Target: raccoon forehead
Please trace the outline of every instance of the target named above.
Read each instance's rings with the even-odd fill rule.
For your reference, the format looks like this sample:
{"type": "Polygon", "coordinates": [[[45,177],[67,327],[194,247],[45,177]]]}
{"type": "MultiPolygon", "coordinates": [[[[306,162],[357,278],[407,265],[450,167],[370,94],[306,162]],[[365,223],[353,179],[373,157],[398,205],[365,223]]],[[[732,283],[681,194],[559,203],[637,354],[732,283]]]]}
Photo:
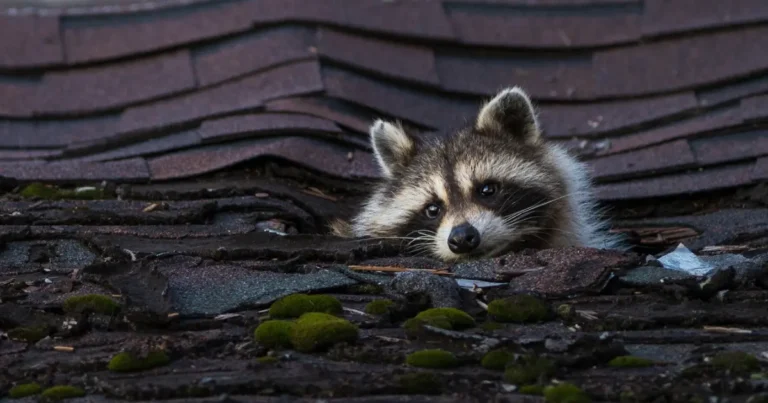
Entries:
{"type": "Polygon", "coordinates": [[[389,203],[392,208],[381,216],[380,222],[399,223],[406,221],[410,214],[421,209],[428,203],[436,198],[446,205],[449,203],[448,190],[448,183],[440,171],[419,176],[420,178],[406,179],[399,183],[395,183],[389,203]]]}
{"type": "Polygon", "coordinates": [[[552,172],[540,163],[514,155],[507,154],[502,156],[496,155],[485,155],[481,158],[470,158],[457,161],[453,169],[453,173],[459,187],[465,194],[469,194],[473,189],[476,183],[489,180],[508,181],[516,183],[521,186],[543,188],[549,190],[556,190],[556,180],[552,172]]]}

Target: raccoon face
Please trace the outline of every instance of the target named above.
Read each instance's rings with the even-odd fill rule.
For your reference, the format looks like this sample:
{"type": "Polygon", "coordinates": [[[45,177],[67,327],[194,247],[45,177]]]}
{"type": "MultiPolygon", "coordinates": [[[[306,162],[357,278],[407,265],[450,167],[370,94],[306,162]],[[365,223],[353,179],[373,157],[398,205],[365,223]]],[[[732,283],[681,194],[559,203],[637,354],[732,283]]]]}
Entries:
{"type": "Polygon", "coordinates": [[[567,204],[564,199],[565,187],[546,145],[540,137],[539,125],[530,99],[521,89],[515,87],[501,92],[482,107],[473,125],[448,137],[421,141],[407,134],[401,126],[379,120],[372,125],[370,133],[375,155],[383,174],[383,180],[351,225],[356,236],[403,237],[415,250],[448,261],[494,256],[516,249],[542,247],[554,236],[567,204]]]}

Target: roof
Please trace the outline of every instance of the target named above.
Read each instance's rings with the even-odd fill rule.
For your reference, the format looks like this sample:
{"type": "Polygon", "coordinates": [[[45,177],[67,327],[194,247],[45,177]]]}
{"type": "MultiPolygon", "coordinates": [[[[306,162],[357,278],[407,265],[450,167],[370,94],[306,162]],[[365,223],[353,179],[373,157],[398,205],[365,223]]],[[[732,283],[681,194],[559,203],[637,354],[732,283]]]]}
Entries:
{"type": "Polygon", "coordinates": [[[0,175],[24,180],[65,181],[91,180],[160,181],[196,176],[268,155],[342,179],[378,177],[367,141],[367,126],[375,116],[401,120],[425,132],[448,131],[472,118],[481,101],[503,86],[522,85],[538,104],[546,137],[570,146],[588,160],[595,174],[599,198],[606,200],[633,199],[737,187],[767,179],[768,137],[761,122],[768,118],[768,58],[761,48],[768,32],[768,3],[760,0],[538,0],[381,1],[377,0],[256,0],[248,1],[145,2],[134,5],[79,6],[68,9],[8,8],[0,18],[0,175]]]}

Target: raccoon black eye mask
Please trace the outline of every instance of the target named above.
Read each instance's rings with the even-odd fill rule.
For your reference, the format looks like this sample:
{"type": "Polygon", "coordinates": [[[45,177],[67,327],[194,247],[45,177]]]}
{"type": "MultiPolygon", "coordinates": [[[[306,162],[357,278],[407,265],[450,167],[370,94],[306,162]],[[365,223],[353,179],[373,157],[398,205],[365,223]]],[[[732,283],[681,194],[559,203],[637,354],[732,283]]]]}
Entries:
{"type": "Polygon", "coordinates": [[[369,129],[375,158],[382,172],[382,178],[349,224],[336,223],[333,228],[335,235],[351,237],[403,238],[415,252],[446,261],[453,261],[495,256],[523,248],[552,248],[580,246],[610,249],[625,249],[620,236],[607,233],[607,223],[599,217],[591,190],[591,182],[585,166],[559,146],[542,138],[537,116],[531,100],[520,87],[502,90],[481,107],[472,124],[443,138],[423,140],[409,134],[398,124],[377,119],[369,129]]]}

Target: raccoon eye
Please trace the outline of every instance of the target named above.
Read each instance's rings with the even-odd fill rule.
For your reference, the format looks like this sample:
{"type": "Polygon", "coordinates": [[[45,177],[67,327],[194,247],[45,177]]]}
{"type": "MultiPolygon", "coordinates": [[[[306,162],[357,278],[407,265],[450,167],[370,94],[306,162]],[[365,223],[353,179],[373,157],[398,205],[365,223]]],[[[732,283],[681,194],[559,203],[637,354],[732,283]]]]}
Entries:
{"type": "Polygon", "coordinates": [[[430,204],[425,208],[424,212],[427,218],[432,219],[436,218],[439,215],[440,211],[440,207],[436,204],[430,204]]]}
{"type": "Polygon", "coordinates": [[[486,183],[481,186],[480,191],[481,196],[482,196],[486,197],[491,196],[497,192],[498,190],[498,185],[495,183],[486,183]]]}

